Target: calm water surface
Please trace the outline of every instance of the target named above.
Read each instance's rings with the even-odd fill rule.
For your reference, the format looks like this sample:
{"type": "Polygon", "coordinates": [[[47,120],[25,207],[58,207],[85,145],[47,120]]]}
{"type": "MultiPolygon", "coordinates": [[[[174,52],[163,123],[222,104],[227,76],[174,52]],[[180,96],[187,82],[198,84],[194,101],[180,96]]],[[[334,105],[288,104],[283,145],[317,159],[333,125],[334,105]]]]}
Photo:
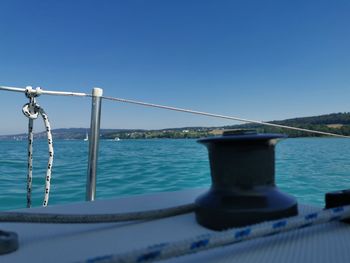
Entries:
{"type": "MultiPolygon", "coordinates": [[[[97,194],[97,199],[104,199],[114,197],[165,191],[172,191],[197,187],[208,187],[210,183],[210,177],[208,160],[206,148],[192,140],[177,140],[164,139],[160,140],[141,140],[101,141],[98,171],[97,194]]],[[[277,185],[284,191],[297,197],[300,202],[323,206],[324,193],[328,191],[350,188],[350,140],[344,139],[316,138],[285,139],[277,145],[276,154],[276,177],[277,185]]],[[[50,205],[84,201],[87,164],[87,155],[88,143],[83,141],[69,141],[59,140],[54,142],[55,156],[50,199],[50,205]]],[[[0,210],[12,209],[25,207],[26,201],[26,172],[27,166],[26,153],[27,143],[23,141],[0,141],[0,210]]],[[[47,160],[47,148],[46,141],[34,141],[33,206],[40,206],[42,201],[47,160]]]]}

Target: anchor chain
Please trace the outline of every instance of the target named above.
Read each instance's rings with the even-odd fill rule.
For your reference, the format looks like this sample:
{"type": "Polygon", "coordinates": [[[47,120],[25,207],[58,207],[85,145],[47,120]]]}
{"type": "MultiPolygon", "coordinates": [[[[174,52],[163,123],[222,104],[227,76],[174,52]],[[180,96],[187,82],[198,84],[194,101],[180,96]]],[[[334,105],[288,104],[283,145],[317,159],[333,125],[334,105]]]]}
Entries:
{"type": "Polygon", "coordinates": [[[29,99],[29,103],[24,105],[22,111],[25,116],[29,118],[28,127],[28,162],[27,185],[27,208],[31,207],[32,180],[33,162],[33,139],[34,141],[33,128],[34,120],[38,118],[39,115],[41,115],[44,122],[45,127],[47,136],[49,155],[47,168],[45,180],[45,188],[43,204],[44,208],[48,205],[50,189],[52,170],[54,152],[52,139],[51,126],[47,115],[43,108],[36,102],[36,98],[41,94],[41,89],[37,87],[34,91],[31,87],[27,87],[25,92],[25,96],[29,99]]]}

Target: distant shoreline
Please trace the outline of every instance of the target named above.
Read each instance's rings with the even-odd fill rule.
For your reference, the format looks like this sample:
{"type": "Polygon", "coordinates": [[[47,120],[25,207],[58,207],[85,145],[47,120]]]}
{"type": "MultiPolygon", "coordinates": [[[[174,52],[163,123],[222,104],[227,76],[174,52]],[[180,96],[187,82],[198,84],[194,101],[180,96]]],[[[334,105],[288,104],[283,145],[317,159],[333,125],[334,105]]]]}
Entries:
{"type": "MultiPolygon", "coordinates": [[[[252,124],[244,124],[240,125],[236,125],[217,127],[191,127],[173,128],[153,130],[137,129],[100,129],[101,139],[113,139],[118,138],[122,140],[129,139],[160,139],[164,138],[173,139],[195,139],[220,135],[224,130],[233,129],[255,129],[261,133],[280,133],[288,135],[290,138],[305,137],[320,137],[321,135],[267,126],[252,124]]],[[[334,113],[325,115],[300,118],[296,118],[279,121],[271,121],[270,123],[295,127],[343,135],[350,136],[350,113],[334,113]]],[[[76,140],[83,140],[89,131],[89,128],[64,128],[60,129],[52,129],[53,137],[57,139],[76,140]]],[[[26,140],[28,136],[24,133],[23,134],[7,135],[1,135],[0,140],[26,140]]],[[[35,139],[46,138],[46,132],[40,132],[35,134],[35,139]]]]}

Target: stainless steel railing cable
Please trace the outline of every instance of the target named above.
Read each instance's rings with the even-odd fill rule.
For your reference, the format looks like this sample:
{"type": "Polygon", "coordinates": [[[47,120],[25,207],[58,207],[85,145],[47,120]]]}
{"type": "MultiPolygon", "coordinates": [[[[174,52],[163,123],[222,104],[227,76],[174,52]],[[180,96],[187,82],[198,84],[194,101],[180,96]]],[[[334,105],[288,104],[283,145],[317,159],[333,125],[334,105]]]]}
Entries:
{"type": "Polygon", "coordinates": [[[168,110],[188,113],[205,116],[218,118],[237,121],[248,123],[252,123],[257,124],[274,127],[287,129],[301,131],[311,133],[324,135],[331,136],[346,138],[350,138],[350,136],[348,136],[337,134],[307,129],[283,125],[272,123],[261,121],[246,119],[242,118],[211,113],[186,109],[156,104],[125,99],[119,98],[102,96],[103,99],[120,102],[133,104],[150,107],[164,109],[168,110]]]}
{"type": "MultiPolygon", "coordinates": [[[[40,88],[35,88],[37,89],[32,89],[31,92],[33,94],[42,95],[46,95],[65,96],[70,96],[87,97],[91,97],[92,95],[90,94],[74,92],[53,91],[44,90],[40,88]]],[[[15,92],[24,93],[26,92],[26,88],[22,88],[5,86],[0,86],[0,90],[9,91],[15,92]]]]}
{"type": "MultiPolygon", "coordinates": [[[[163,105],[145,102],[127,99],[114,97],[102,96],[103,99],[113,101],[143,106],[156,108],[174,111],[187,113],[211,117],[224,119],[256,124],[273,127],[299,131],[316,134],[324,135],[329,136],[346,138],[350,138],[350,136],[313,130],[295,127],[268,122],[237,117],[211,113],[181,108],[163,105]]],[[[84,93],[70,92],[52,91],[48,91],[40,89],[37,92],[36,90],[32,91],[45,95],[69,96],[88,97],[92,97],[91,94],[84,93]]],[[[25,89],[21,88],[4,86],[0,86],[0,90],[3,90],[17,92],[25,92],[25,89]]]]}

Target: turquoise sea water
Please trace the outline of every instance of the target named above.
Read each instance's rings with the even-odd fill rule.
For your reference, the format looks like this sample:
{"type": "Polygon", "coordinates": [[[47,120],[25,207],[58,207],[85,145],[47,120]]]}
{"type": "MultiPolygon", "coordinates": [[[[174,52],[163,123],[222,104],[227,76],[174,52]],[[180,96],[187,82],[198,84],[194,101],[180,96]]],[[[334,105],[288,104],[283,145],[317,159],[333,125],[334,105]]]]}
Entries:
{"type": "MultiPolygon", "coordinates": [[[[192,140],[173,140],[167,139],[157,140],[146,140],[100,141],[100,148],[97,189],[96,199],[104,199],[114,197],[165,191],[172,191],[197,187],[208,187],[210,183],[210,174],[206,148],[192,140]]],[[[285,139],[278,143],[276,150],[276,181],[280,189],[297,197],[300,202],[318,205],[323,205],[324,192],[350,188],[350,140],[346,139],[316,138],[285,139]]],[[[49,205],[84,201],[87,164],[87,155],[88,143],[83,141],[69,141],[59,140],[54,142],[55,156],[49,205]]],[[[27,141],[0,141],[0,210],[24,208],[26,204],[27,141]]],[[[46,141],[34,141],[33,206],[40,206],[42,202],[47,159],[47,148],[46,141]]]]}

